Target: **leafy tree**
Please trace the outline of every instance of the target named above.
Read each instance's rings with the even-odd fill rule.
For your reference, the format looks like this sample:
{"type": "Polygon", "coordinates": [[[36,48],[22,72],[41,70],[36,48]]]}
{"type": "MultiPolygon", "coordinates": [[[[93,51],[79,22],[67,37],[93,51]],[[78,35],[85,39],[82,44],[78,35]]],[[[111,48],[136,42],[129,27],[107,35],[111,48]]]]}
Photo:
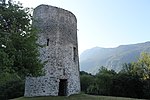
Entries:
{"type": "Polygon", "coordinates": [[[125,73],[131,75],[134,73],[134,64],[132,63],[125,63],[123,64],[122,65],[122,70],[118,73],[125,73]]]}
{"type": "Polygon", "coordinates": [[[123,64],[123,69],[118,73],[117,73],[113,70],[108,70],[107,68],[103,67],[100,68],[98,73],[95,75],[91,75],[85,72],[81,72],[81,85],[82,91],[86,91],[85,93],[96,95],[102,95],[119,96],[125,97],[140,98],[144,98],[149,99],[150,97],[150,79],[145,79],[139,75],[137,71],[138,71],[142,70],[138,68],[137,63],[139,62],[133,62],[135,63],[123,64]]]}
{"type": "Polygon", "coordinates": [[[10,0],[6,4],[5,0],[3,0],[0,4],[0,63],[0,72],[12,73],[16,73],[18,76],[23,78],[26,76],[37,76],[41,74],[42,74],[43,63],[42,65],[41,62],[38,58],[39,56],[38,48],[38,44],[36,44],[37,38],[36,31],[33,27],[31,23],[32,21],[32,17],[30,13],[30,9],[28,8],[24,8],[20,5],[22,4],[15,3],[10,0]]]}
{"type": "Polygon", "coordinates": [[[90,84],[88,88],[87,89],[87,93],[90,94],[95,95],[99,95],[99,87],[96,81],[95,80],[94,84],[90,84]]]}
{"type": "Polygon", "coordinates": [[[112,75],[110,76],[116,75],[116,72],[113,70],[108,70],[106,67],[102,66],[101,65],[101,69],[100,67],[98,74],[97,72],[96,76],[105,75],[112,75]]]}
{"type": "Polygon", "coordinates": [[[143,80],[143,98],[150,99],[150,79],[146,79],[148,80],[143,80]]]}
{"type": "Polygon", "coordinates": [[[113,79],[116,75],[116,72],[113,70],[109,70],[102,66],[99,70],[99,72],[95,75],[94,79],[91,80],[93,80],[93,84],[89,84],[91,85],[87,88],[87,93],[91,94],[102,95],[110,95],[110,91],[113,80],[113,79]]]}
{"type": "Polygon", "coordinates": [[[143,89],[144,95],[143,96],[144,98],[148,98],[149,100],[150,96],[150,54],[148,53],[142,53],[141,56],[138,61],[135,65],[136,71],[139,76],[141,76],[141,78],[143,81],[143,89]]]}
{"type": "Polygon", "coordinates": [[[150,54],[146,53],[142,53],[140,57],[137,62],[133,62],[128,64],[124,63],[126,64],[123,64],[123,68],[120,72],[120,73],[124,73],[134,76],[138,76],[144,79],[149,79],[150,77],[150,54]]]}
{"type": "Polygon", "coordinates": [[[142,53],[141,56],[135,66],[136,66],[137,69],[137,73],[142,76],[143,76],[144,79],[150,79],[150,54],[146,53],[142,53]]]}
{"type": "Polygon", "coordinates": [[[81,91],[85,92],[86,94],[87,92],[87,90],[90,85],[93,84],[94,80],[94,77],[90,74],[83,71],[81,71],[80,74],[81,87],[81,91]]]}
{"type": "Polygon", "coordinates": [[[137,76],[134,76],[130,74],[126,73],[118,73],[118,74],[113,80],[112,85],[110,91],[111,89],[110,93],[111,92],[110,94],[114,96],[130,97],[138,98],[142,98],[143,94],[143,89],[142,91],[143,87],[143,83],[141,79],[137,76]]]}
{"type": "Polygon", "coordinates": [[[110,95],[110,91],[112,83],[113,80],[116,75],[116,72],[113,70],[109,70],[102,66],[99,70],[99,71],[96,75],[96,81],[98,88],[99,89],[98,94],[105,95],[110,95]]]}
{"type": "Polygon", "coordinates": [[[8,99],[20,96],[22,96],[24,91],[24,82],[25,76],[37,76],[43,74],[42,70],[43,66],[41,62],[38,57],[39,57],[38,45],[36,42],[38,37],[37,36],[37,31],[32,25],[32,17],[30,13],[31,10],[28,8],[23,8],[21,4],[12,2],[9,0],[7,3],[5,0],[1,0],[0,3],[0,99],[8,99]]]}
{"type": "Polygon", "coordinates": [[[117,96],[119,95],[130,96],[128,97],[133,97],[133,94],[132,96],[126,93],[132,92],[130,91],[134,91],[131,93],[134,93],[134,97],[141,98],[145,98],[149,99],[150,97],[150,85],[149,70],[150,58],[149,60],[150,55],[147,53],[142,53],[141,56],[137,62],[135,62],[128,64],[123,64],[123,69],[117,74],[120,76],[122,76],[122,78],[118,78],[114,80],[114,82],[113,86],[120,87],[120,89],[121,89],[125,88],[121,86],[128,86],[126,87],[125,87],[127,91],[128,90],[125,94],[125,90],[124,93],[119,91],[119,90],[118,88],[112,90],[117,90],[117,91],[116,92],[114,92],[117,96]],[[125,84],[127,85],[123,85],[124,82],[123,81],[122,79],[124,79],[126,83],[125,84]],[[123,78],[123,76],[125,77],[126,75],[126,78],[123,78]],[[117,81],[118,79],[118,83],[116,83],[117,81]],[[127,84],[127,82],[129,83],[131,84],[127,84]],[[118,93],[117,95],[117,92],[118,90],[118,93]],[[121,84],[122,82],[122,85],[119,84],[121,84]],[[122,81],[120,81],[121,79],[122,81]],[[131,89],[133,90],[130,90],[131,89]],[[120,94],[121,93],[123,94],[120,94]]]}
{"type": "Polygon", "coordinates": [[[17,78],[16,74],[2,73],[4,74],[0,74],[1,79],[0,80],[0,100],[8,100],[9,99],[18,97],[23,96],[24,92],[24,80],[22,80],[18,78],[17,78]]]}

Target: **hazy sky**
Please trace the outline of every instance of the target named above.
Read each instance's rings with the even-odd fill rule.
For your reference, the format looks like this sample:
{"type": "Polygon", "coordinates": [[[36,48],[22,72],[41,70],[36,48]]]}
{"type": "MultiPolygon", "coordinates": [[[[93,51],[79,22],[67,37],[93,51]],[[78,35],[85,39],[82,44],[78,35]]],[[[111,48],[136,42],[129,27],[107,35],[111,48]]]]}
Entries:
{"type": "Polygon", "coordinates": [[[22,2],[24,6],[29,7],[33,7],[33,8],[41,4],[46,4],[59,7],[68,10],[72,12],[76,15],[77,19],[78,31],[79,54],[81,54],[84,50],[89,49],[93,47],[99,46],[100,47],[115,47],[121,45],[137,43],[143,42],[150,41],[150,0],[17,0],[21,2],[22,2]]]}

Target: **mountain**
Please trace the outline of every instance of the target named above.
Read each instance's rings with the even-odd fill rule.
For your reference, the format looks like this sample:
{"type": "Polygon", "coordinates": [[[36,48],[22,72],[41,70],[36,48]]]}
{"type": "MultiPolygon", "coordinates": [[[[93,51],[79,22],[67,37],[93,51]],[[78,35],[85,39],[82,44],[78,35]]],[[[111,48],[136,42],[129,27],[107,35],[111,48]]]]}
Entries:
{"type": "Polygon", "coordinates": [[[115,48],[105,48],[97,47],[89,49],[83,52],[80,56],[80,67],[81,71],[85,71],[90,73],[95,74],[101,66],[107,67],[108,69],[112,69],[118,72],[119,71],[121,70],[123,62],[124,63],[128,63],[137,61],[140,56],[141,53],[144,52],[150,52],[150,42],[144,42],[146,43],[142,43],[127,45],[121,45],[115,48]]]}

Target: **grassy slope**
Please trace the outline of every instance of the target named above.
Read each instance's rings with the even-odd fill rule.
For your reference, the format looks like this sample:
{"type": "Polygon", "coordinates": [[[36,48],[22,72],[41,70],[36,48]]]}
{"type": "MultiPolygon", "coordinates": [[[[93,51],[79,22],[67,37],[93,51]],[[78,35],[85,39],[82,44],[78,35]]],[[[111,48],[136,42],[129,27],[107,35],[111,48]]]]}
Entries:
{"type": "Polygon", "coordinates": [[[126,98],[116,97],[102,96],[97,96],[82,94],[78,94],[80,95],[74,95],[67,97],[63,96],[59,97],[61,96],[55,97],[50,96],[52,97],[38,97],[28,98],[20,97],[22,98],[12,99],[13,100],[143,100],[141,99],[136,99],[126,98]]]}

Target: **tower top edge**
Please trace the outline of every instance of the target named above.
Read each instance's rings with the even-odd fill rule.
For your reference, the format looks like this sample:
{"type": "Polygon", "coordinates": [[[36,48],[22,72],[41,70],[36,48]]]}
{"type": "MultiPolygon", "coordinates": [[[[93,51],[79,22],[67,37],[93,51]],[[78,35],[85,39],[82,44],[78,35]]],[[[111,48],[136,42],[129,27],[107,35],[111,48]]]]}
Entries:
{"type": "Polygon", "coordinates": [[[51,8],[61,10],[72,15],[75,19],[77,23],[77,18],[76,17],[71,11],[58,7],[44,4],[42,4],[40,5],[35,8],[34,7],[34,12],[36,9],[45,8],[51,8]]]}

